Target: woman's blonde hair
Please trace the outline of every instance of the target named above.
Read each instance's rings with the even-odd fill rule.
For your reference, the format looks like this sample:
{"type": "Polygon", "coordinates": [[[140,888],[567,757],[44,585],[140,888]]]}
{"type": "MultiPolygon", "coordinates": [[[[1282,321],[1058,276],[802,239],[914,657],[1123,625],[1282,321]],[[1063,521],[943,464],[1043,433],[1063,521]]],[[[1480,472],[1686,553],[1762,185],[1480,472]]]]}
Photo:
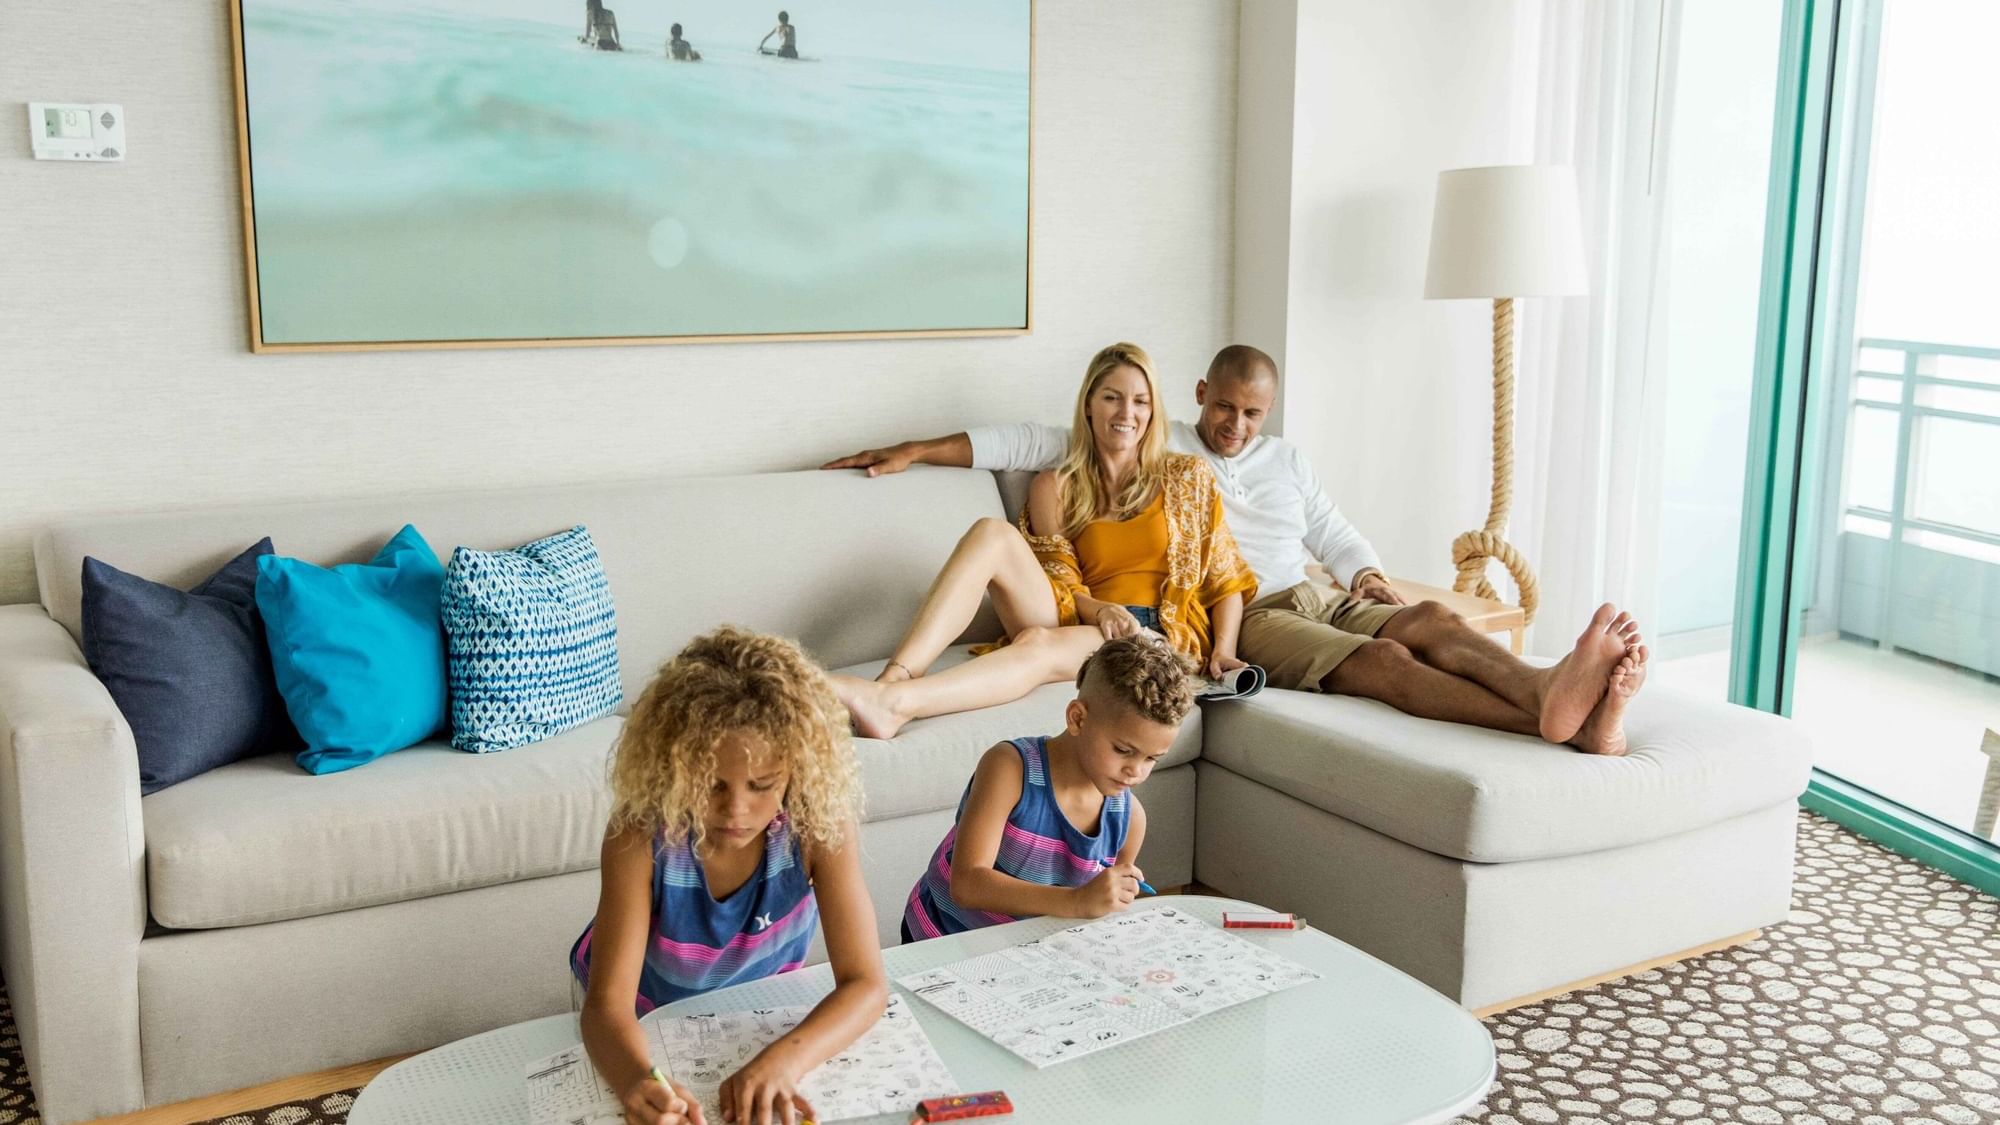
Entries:
{"type": "Polygon", "coordinates": [[[718,746],[731,734],[755,736],[766,752],[757,763],[782,767],[790,773],[782,802],[794,832],[804,842],[823,847],[839,846],[845,825],[860,818],[861,787],[846,710],[836,699],[822,670],[791,641],[727,626],[697,638],[660,668],[633,708],[614,749],[609,771],[612,830],[663,830],[670,840],[700,845],[705,835],[705,815],[716,779],[718,746]]]}
{"type": "Polygon", "coordinates": [[[1148,503],[1160,485],[1167,452],[1168,420],[1151,357],[1143,348],[1127,341],[1105,347],[1092,357],[1078,395],[1068,449],[1056,471],[1061,507],[1061,535],[1072,540],[1091,522],[1100,519],[1129,519],[1148,503]],[[1121,366],[1131,366],[1140,372],[1146,380],[1152,413],[1146,430],[1141,438],[1137,471],[1114,493],[1104,477],[1088,415],[1091,398],[1105,377],[1121,366]]]}

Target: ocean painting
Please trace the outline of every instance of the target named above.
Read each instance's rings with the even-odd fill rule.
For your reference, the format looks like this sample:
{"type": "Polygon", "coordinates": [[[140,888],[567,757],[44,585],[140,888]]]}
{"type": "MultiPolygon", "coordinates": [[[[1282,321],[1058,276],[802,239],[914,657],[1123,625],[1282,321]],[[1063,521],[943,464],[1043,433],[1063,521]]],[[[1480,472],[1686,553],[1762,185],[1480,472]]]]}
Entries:
{"type": "Polygon", "coordinates": [[[1031,0],[811,0],[781,8],[763,0],[239,0],[255,347],[594,342],[610,339],[925,332],[1022,332],[1028,327],[1031,0]]]}

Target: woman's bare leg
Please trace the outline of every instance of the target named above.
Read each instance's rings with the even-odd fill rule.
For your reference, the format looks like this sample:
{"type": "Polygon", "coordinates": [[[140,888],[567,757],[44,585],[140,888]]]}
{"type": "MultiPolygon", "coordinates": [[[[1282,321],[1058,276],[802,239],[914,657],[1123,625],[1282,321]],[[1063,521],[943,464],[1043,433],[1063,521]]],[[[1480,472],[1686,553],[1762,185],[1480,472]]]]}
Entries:
{"type": "Polygon", "coordinates": [[[1049,627],[1031,626],[1015,632],[1008,646],[931,676],[885,683],[838,675],[830,677],[835,692],[851,714],[856,735],[887,740],[912,719],[977,709],[1016,700],[1043,684],[1073,679],[1084,660],[1104,641],[1100,630],[1089,626],[1049,627]]]}
{"type": "Polygon", "coordinates": [[[878,680],[892,682],[923,674],[976,616],[983,597],[990,595],[1004,631],[1011,638],[1027,627],[1056,627],[1059,612],[1047,577],[1018,529],[1000,519],[986,518],[976,521],[960,541],[934,582],[914,620],[878,680]]]}

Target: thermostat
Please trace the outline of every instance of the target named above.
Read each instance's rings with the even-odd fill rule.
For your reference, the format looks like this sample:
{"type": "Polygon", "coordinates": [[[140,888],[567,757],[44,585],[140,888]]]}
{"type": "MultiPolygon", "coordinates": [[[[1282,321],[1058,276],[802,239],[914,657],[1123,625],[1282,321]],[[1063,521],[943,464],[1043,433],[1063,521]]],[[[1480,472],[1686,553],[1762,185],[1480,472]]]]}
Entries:
{"type": "Polygon", "coordinates": [[[113,104],[77,104],[30,102],[28,108],[33,154],[36,159],[108,161],[122,161],[125,157],[125,122],[122,106],[113,104]]]}

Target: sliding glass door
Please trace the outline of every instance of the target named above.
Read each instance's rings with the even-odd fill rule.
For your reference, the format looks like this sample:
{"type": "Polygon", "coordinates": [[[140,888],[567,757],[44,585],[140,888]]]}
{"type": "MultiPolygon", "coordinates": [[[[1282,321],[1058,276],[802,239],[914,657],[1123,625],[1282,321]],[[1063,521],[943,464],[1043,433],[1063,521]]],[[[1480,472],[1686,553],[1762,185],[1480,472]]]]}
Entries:
{"type": "Polygon", "coordinates": [[[1793,716],[1815,739],[1818,771],[1806,804],[1993,891],[2000,886],[2000,851],[1992,842],[2000,812],[2000,219],[2000,146],[1990,108],[2000,104],[2000,75],[1987,58],[2000,35],[2000,6],[1981,0],[1797,0],[1784,6],[1754,375],[1750,384],[1735,601],[1729,612],[1729,692],[1736,701],[1793,716]]]}

